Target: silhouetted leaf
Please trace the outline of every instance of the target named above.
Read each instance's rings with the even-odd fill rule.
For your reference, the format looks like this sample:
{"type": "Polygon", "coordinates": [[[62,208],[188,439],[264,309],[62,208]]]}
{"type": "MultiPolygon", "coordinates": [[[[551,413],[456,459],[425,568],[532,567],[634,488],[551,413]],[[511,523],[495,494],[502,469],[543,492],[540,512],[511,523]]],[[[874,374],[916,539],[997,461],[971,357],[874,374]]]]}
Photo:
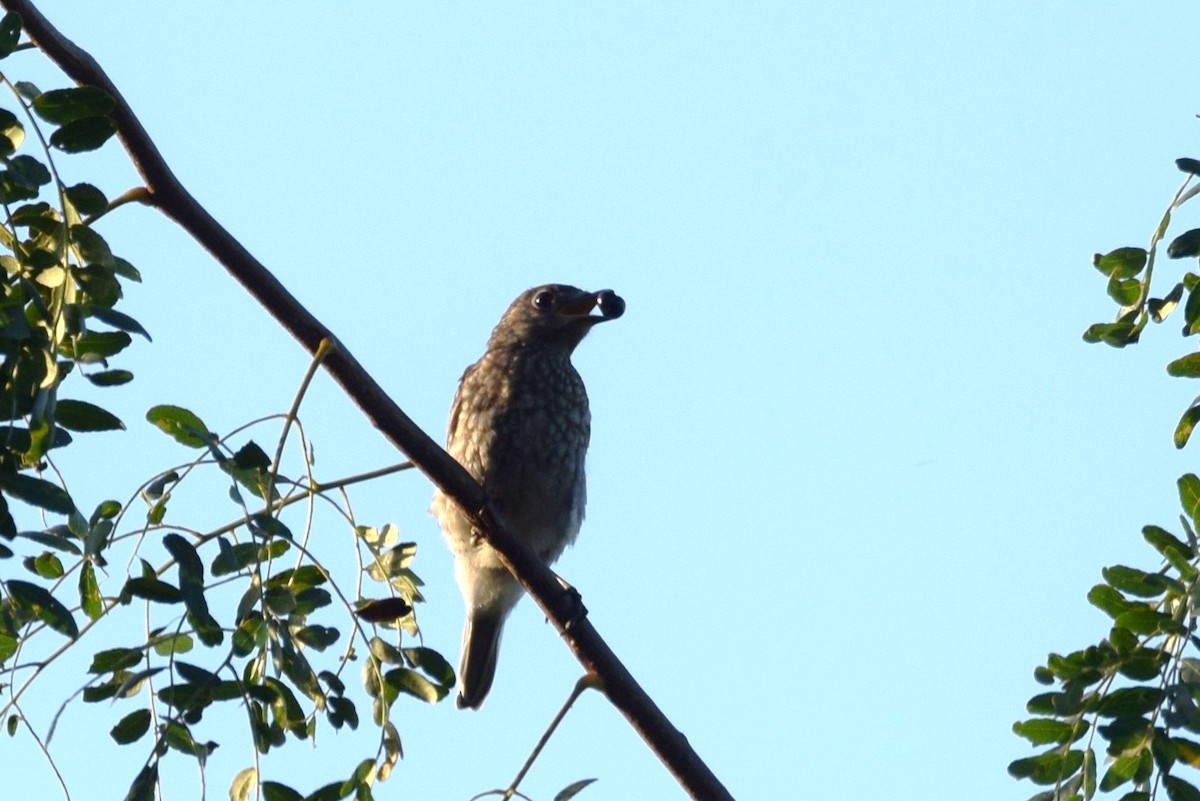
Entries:
{"type": "Polygon", "coordinates": [[[135,666],[143,660],[145,654],[141,649],[127,648],[114,648],[100,651],[93,655],[92,663],[87,672],[98,674],[113,672],[135,666]]]}
{"type": "Polygon", "coordinates": [[[1200,255],[1200,229],[1192,229],[1176,237],[1169,245],[1167,249],[1168,256],[1173,259],[1192,257],[1200,255]]]}
{"type": "Polygon", "coordinates": [[[204,591],[204,568],[195,547],[183,537],[177,534],[172,533],[164,536],[163,543],[177,564],[178,568],[181,592],[196,634],[203,643],[210,646],[218,645],[223,639],[223,633],[215,620],[210,615],[204,591]]]}
{"type": "Polygon", "coordinates": [[[68,123],[52,133],[49,140],[50,145],[68,153],[75,153],[95,150],[102,146],[116,131],[115,121],[107,117],[85,117],[68,123]]]}
{"type": "Polygon", "coordinates": [[[261,786],[263,797],[263,801],[304,801],[304,797],[298,792],[289,786],[273,781],[264,781],[261,786]]]}
{"type": "Polygon", "coordinates": [[[68,609],[47,590],[37,585],[15,579],[6,581],[5,585],[13,599],[53,629],[64,635],[73,639],[79,635],[79,629],[68,609]]]}
{"type": "Polygon", "coordinates": [[[97,386],[115,386],[127,383],[133,379],[133,373],[127,370],[116,369],[90,373],[85,373],[84,376],[93,384],[97,386]]]}
{"type": "Polygon", "coordinates": [[[55,418],[58,423],[69,430],[77,432],[90,432],[116,430],[124,430],[125,426],[121,420],[111,413],[104,409],[88,402],[70,399],[60,399],[56,405],[55,418]]]}
{"type": "Polygon", "coordinates": [[[138,709],[128,714],[117,723],[109,733],[118,744],[123,745],[134,742],[139,739],[148,731],[151,721],[151,712],[147,709],[138,709]]]}
{"type": "Polygon", "coordinates": [[[80,215],[89,216],[98,214],[106,210],[109,204],[107,199],[103,192],[92,184],[81,182],[64,190],[68,199],[80,215]]]}
{"type": "Polygon", "coordinates": [[[67,340],[60,349],[64,355],[85,364],[102,362],[106,359],[120,352],[130,345],[132,341],[130,335],[122,331],[106,332],[93,332],[89,331],[67,340]]]}
{"type": "Polygon", "coordinates": [[[106,115],[112,112],[115,106],[114,99],[100,88],[88,86],[51,90],[40,94],[32,103],[35,113],[44,120],[56,125],[62,125],[76,120],[106,115]]]}
{"type": "Polygon", "coordinates": [[[0,474],[0,488],[5,494],[49,511],[64,514],[74,511],[75,506],[67,492],[60,487],[42,479],[19,473],[0,474]]]}
{"type": "Polygon", "coordinates": [[[1200,801],[1200,791],[1193,785],[1185,780],[1174,775],[1163,775],[1161,778],[1166,788],[1168,797],[1172,801],[1200,801]]]}
{"type": "Polygon", "coordinates": [[[594,778],[590,778],[574,782],[561,790],[554,798],[554,801],[569,801],[581,792],[585,788],[598,780],[594,778]]]}
{"type": "Polygon", "coordinates": [[[6,13],[0,21],[0,58],[6,57],[13,52],[19,42],[22,25],[20,14],[11,11],[6,13]]]}
{"type": "Polygon", "coordinates": [[[179,589],[168,583],[153,577],[131,577],[126,582],[122,594],[132,595],[147,600],[162,603],[179,603],[184,600],[183,595],[179,589]]]}
{"type": "Polygon", "coordinates": [[[158,776],[156,760],[141,770],[132,783],[124,801],[154,801],[155,790],[158,776]]]}
{"type": "Polygon", "coordinates": [[[99,306],[93,306],[90,310],[92,317],[122,331],[140,335],[151,341],[150,335],[137,320],[123,313],[110,308],[99,306]]]}
{"type": "Polygon", "coordinates": [[[381,599],[369,600],[354,612],[358,617],[370,623],[376,623],[394,621],[406,616],[413,611],[412,606],[402,598],[396,597],[381,599]]]}

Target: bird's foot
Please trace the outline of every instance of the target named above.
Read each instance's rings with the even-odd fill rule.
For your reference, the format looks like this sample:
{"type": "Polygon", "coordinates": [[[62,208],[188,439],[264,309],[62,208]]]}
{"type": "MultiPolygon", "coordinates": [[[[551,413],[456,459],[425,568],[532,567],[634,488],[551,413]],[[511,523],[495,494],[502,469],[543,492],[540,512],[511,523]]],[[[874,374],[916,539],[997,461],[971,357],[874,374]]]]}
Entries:
{"type": "Polygon", "coordinates": [[[555,577],[564,590],[567,599],[567,603],[572,607],[563,629],[563,633],[569,633],[574,626],[582,622],[587,616],[588,612],[582,601],[582,596],[576,589],[560,576],[556,574],[555,577]]]}

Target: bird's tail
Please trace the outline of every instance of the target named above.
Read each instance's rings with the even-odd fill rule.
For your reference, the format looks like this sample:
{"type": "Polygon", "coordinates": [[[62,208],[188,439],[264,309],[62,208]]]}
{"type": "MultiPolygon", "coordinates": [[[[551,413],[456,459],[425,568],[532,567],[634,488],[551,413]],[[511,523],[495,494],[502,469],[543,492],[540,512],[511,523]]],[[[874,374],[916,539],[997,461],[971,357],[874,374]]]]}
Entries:
{"type": "Polygon", "coordinates": [[[456,702],[458,708],[479,708],[491,688],[495,674],[504,615],[487,610],[477,610],[469,613],[464,626],[461,661],[458,674],[459,692],[456,702]]]}

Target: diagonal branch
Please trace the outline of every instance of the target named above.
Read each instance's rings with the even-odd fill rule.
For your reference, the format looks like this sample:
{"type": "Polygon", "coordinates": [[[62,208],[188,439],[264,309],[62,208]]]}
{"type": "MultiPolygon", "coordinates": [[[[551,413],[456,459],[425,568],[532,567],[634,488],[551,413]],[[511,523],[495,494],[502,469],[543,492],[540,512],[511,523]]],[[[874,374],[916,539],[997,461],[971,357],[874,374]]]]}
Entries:
{"type": "Polygon", "coordinates": [[[557,628],[585,669],[599,677],[605,693],[694,799],[732,799],[731,795],[626,669],[586,618],[578,619],[578,597],[562,588],[546,565],[502,523],[481,488],[468,473],[406,415],[330,331],[290,294],[287,289],[195,200],[173,174],[139,120],[96,60],[56,30],[28,0],[0,0],[0,5],[21,15],[27,35],[76,83],[100,87],[115,99],[114,117],[120,138],[145,182],[153,205],[181,226],[215,257],[310,353],[315,353],[325,339],[336,344],[323,365],[377,428],[438,486],[458,503],[557,628]]]}

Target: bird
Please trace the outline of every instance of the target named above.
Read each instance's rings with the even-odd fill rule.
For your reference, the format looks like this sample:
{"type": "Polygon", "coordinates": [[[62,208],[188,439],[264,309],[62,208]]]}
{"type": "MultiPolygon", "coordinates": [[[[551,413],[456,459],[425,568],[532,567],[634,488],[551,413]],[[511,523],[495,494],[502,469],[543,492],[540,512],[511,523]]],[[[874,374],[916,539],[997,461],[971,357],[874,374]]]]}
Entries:
{"type": "MultiPolygon", "coordinates": [[[[493,330],[482,357],[464,371],[451,407],[446,450],[480,483],[494,508],[518,536],[549,566],[575,539],[583,522],[586,500],[585,459],[590,437],[590,411],[585,385],[570,360],[575,348],[596,324],[622,316],[626,304],[611,290],[589,292],[565,284],[548,284],[529,289],[516,297],[493,330]]],[[[503,623],[524,593],[521,586],[455,503],[438,489],[432,508],[455,559],[455,574],[466,608],[456,707],[479,709],[493,684],[503,623]]]]}

